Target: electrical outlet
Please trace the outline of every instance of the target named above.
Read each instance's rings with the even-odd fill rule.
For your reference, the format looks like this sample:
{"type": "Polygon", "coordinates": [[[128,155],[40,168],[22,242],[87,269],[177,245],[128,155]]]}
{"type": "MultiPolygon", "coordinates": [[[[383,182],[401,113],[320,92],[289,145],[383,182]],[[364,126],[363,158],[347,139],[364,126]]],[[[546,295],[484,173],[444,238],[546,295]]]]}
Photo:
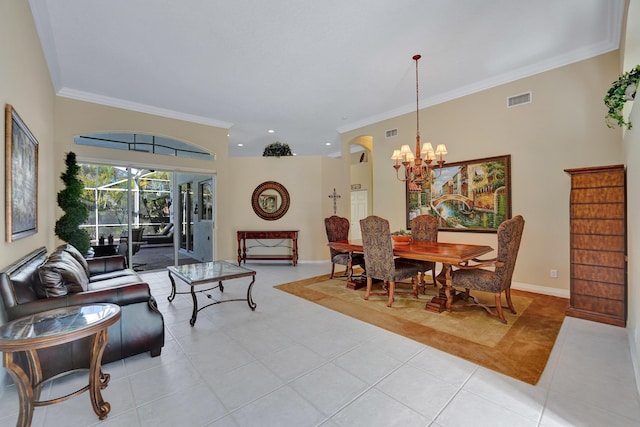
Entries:
{"type": "Polygon", "coordinates": [[[558,276],[558,271],[555,269],[551,269],[550,272],[550,277],[555,278],[559,277],[558,276]]]}

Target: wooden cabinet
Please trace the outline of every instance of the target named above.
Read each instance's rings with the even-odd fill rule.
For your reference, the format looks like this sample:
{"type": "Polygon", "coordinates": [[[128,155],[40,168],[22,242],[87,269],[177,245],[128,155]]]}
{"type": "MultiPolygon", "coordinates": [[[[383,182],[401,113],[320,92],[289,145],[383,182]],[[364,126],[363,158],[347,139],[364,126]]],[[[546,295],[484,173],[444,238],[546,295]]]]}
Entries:
{"type": "Polygon", "coordinates": [[[570,260],[571,264],[570,305],[565,313],[570,316],[626,327],[627,298],[626,219],[626,182],[624,165],[608,166],[565,170],[571,177],[570,212],[570,260]]]}
{"type": "Polygon", "coordinates": [[[266,231],[258,230],[256,231],[237,231],[237,249],[238,255],[237,260],[239,266],[243,261],[246,265],[246,260],[291,260],[294,266],[297,266],[298,256],[298,236],[299,230],[274,230],[266,231]],[[285,255],[253,254],[248,254],[247,240],[252,240],[255,246],[250,246],[249,249],[257,247],[271,248],[278,247],[286,247],[290,248],[290,253],[285,255]],[[273,244],[262,242],[262,240],[279,240],[273,244]],[[290,246],[287,246],[285,242],[290,242],[290,246]]]}

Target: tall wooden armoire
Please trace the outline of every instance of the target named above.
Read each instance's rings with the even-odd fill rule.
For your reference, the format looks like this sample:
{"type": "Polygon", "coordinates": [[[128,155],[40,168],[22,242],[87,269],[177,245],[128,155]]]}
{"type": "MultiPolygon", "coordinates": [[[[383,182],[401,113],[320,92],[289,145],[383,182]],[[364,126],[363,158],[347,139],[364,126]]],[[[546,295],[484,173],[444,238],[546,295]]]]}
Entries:
{"type": "Polygon", "coordinates": [[[570,261],[571,265],[570,292],[570,304],[565,313],[570,316],[625,327],[627,315],[626,202],[626,182],[624,165],[607,166],[565,170],[571,177],[570,212],[570,261]]]}

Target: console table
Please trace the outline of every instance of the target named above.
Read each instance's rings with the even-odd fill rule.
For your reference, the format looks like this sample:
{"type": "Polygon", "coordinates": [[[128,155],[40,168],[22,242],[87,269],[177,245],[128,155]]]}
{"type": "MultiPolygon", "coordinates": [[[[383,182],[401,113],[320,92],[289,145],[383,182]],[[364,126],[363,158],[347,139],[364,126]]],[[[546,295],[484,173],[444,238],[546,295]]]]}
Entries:
{"type": "Polygon", "coordinates": [[[297,266],[298,256],[298,248],[297,243],[299,230],[274,230],[272,231],[237,231],[238,253],[237,261],[239,266],[244,261],[245,265],[247,260],[291,260],[294,266],[297,266]],[[247,240],[257,240],[256,247],[291,247],[291,253],[283,255],[269,254],[255,254],[247,255],[247,240]],[[261,242],[261,240],[278,240],[282,241],[271,245],[261,242]],[[287,246],[284,241],[290,241],[290,246],[287,246]]]}

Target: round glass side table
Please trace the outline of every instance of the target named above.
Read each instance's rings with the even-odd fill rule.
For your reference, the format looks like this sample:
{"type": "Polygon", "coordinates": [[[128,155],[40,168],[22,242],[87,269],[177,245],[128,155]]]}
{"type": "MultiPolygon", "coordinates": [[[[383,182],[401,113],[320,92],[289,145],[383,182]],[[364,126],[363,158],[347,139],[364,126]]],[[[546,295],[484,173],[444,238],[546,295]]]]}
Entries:
{"type": "Polygon", "coordinates": [[[107,328],[119,320],[121,315],[120,307],[114,304],[96,303],[97,304],[77,305],[54,309],[19,318],[0,326],[0,350],[3,354],[3,364],[13,378],[18,391],[20,402],[19,416],[17,426],[29,426],[32,420],[34,407],[55,404],[80,394],[88,390],[94,411],[101,420],[107,417],[111,407],[108,402],[104,402],[100,390],[107,386],[111,376],[102,372],[101,365],[102,355],[107,342],[107,328]],[[76,391],[64,396],[40,402],[40,393],[44,382],[37,350],[74,341],[92,335],[91,354],[89,372],[89,384],[76,391]],[[24,354],[27,366],[23,366],[17,361],[20,353],[24,354]]]}

